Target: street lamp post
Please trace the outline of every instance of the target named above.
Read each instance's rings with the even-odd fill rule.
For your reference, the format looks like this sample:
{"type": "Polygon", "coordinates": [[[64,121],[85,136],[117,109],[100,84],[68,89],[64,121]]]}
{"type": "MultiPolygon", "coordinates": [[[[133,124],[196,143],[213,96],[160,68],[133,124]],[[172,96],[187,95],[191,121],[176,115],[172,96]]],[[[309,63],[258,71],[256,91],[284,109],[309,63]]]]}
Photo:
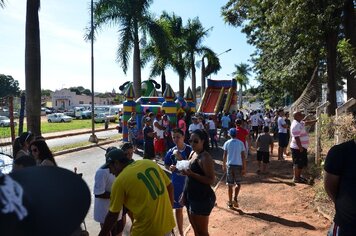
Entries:
{"type": "Polygon", "coordinates": [[[94,52],[93,48],[94,40],[93,13],[93,0],[91,0],[91,88],[92,92],[91,99],[91,113],[92,131],[91,135],[89,138],[89,142],[97,143],[98,141],[98,140],[95,134],[94,115],[94,52]]]}
{"type": "MultiPolygon", "coordinates": [[[[205,72],[205,64],[204,60],[206,56],[207,55],[203,55],[202,59],[201,60],[202,65],[201,68],[201,97],[202,97],[206,89],[205,72]]],[[[219,57],[219,56],[232,50],[231,48],[229,49],[228,49],[223,52],[218,54],[217,57],[219,57]]]]}

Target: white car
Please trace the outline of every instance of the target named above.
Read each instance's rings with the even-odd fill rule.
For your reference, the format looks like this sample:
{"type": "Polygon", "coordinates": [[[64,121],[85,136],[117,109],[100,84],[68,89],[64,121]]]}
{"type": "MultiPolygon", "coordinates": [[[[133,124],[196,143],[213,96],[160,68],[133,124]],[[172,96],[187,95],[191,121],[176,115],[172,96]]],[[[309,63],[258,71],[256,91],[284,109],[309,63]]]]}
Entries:
{"type": "Polygon", "coordinates": [[[108,119],[105,113],[100,113],[94,117],[94,122],[97,123],[104,123],[106,119],[107,120],[108,119]]]}
{"type": "Polygon", "coordinates": [[[49,123],[56,122],[71,122],[73,118],[69,116],[65,115],[62,113],[52,113],[54,114],[49,114],[47,117],[47,119],[49,123]]]}
{"type": "MultiPolygon", "coordinates": [[[[8,117],[4,116],[0,116],[0,127],[9,127],[10,125],[10,119],[8,117]]],[[[16,126],[16,122],[14,122],[15,127],[16,126]]]]}

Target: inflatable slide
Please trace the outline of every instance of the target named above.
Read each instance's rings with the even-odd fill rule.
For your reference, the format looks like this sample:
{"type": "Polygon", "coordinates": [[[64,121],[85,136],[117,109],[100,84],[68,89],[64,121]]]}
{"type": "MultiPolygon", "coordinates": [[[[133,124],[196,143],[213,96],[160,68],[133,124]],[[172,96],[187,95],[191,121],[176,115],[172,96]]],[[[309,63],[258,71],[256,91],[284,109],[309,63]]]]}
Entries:
{"type": "Polygon", "coordinates": [[[198,112],[201,112],[209,114],[215,114],[225,111],[230,112],[237,109],[237,94],[236,90],[237,86],[236,80],[215,80],[207,79],[207,88],[203,96],[199,107],[198,112]]]}

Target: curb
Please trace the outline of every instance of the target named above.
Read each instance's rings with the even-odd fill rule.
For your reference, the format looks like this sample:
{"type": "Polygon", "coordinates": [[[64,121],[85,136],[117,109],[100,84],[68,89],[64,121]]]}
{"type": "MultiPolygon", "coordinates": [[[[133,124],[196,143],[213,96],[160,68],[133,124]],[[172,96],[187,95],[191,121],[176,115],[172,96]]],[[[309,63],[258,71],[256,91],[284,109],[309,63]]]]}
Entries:
{"type": "MultiPolygon", "coordinates": [[[[57,138],[67,137],[72,136],[89,133],[93,132],[89,128],[88,130],[77,132],[75,132],[75,130],[68,131],[68,133],[64,133],[67,131],[63,131],[63,134],[53,135],[50,134],[52,133],[48,133],[44,135],[41,135],[47,140],[57,138]]],[[[111,130],[117,129],[114,127],[112,127],[107,129],[102,128],[100,129],[96,129],[95,132],[99,132],[111,130]]],[[[12,145],[12,142],[10,141],[8,142],[0,143],[0,146],[7,146],[12,145]]],[[[57,132],[54,132],[51,134],[55,133],[57,132]]],[[[59,131],[58,133],[60,133],[59,131]]]]}
{"type": "Polygon", "coordinates": [[[60,151],[53,153],[54,156],[58,156],[73,152],[79,151],[92,148],[94,147],[98,147],[104,145],[111,144],[109,143],[119,142],[119,140],[107,140],[109,141],[105,141],[92,144],[84,146],[69,149],[61,151],[60,151]]]}

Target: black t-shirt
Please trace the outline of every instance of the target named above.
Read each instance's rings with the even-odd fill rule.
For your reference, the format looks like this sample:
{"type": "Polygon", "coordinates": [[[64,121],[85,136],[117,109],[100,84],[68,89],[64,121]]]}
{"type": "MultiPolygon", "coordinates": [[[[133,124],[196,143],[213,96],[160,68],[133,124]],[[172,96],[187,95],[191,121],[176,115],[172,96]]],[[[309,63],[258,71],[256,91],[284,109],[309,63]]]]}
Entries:
{"type": "Polygon", "coordinates": [[[356,166],[356,144],[354,140],[352,140],[335,146],[330,149],[327,155],[324,168],[326,172],[335,175],[340,176],[339,190],[337,195],[335,205],[336,213],[334,219],[335,223],[351,235],[356,235],[356,166]]]}

